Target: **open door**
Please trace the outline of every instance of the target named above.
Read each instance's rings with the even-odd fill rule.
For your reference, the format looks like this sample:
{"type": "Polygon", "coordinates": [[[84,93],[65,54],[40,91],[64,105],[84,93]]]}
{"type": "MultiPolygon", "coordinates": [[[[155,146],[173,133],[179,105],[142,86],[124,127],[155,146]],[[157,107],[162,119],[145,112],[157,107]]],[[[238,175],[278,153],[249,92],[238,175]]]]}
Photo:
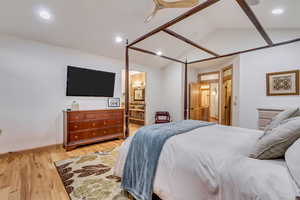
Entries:
{"type": "Polygon", "coordinates": [[[189,91],[190,95],[189,114],[189,119],[198,120],[200,120],[200,103],[201,99],[200,90],[200,84],[198,83],[191,83],[189,89],[191,90],[189,91]]]}
{"type": "Polygon", "coordinates": [[[209,84],[193,83],[191,83],[190,86],[190,113],[189,118],[194,120],[198,120],[209,121],[209,112],[210,92],[210,88],[209,84]]]}
{"type": "Polygon", "coordinates": [[[221,120],[221,124],[226,125],[232,125],[232,66],[223,69],[222,78],[222,109],[221,120]]]}

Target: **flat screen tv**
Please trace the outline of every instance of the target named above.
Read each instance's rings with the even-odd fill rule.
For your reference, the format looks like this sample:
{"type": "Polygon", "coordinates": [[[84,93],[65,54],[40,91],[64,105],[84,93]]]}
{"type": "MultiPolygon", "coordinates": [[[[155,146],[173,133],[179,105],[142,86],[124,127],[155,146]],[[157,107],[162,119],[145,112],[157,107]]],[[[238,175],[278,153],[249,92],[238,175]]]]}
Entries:
{"type": "Polygon", "coordinates": [[[67,71],[67,96],[75,96],[98,97],[113,97],[114,93],[115,79],[115,73],[106,72],[87,69],[70,66],[68,66],[67,71]]]}

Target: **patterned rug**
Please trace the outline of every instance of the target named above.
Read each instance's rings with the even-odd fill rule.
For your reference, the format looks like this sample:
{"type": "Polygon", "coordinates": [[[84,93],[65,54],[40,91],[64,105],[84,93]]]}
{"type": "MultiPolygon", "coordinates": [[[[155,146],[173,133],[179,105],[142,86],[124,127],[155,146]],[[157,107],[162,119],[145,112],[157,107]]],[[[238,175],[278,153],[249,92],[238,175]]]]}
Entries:
{"type": "Polygon", "coordinates": [[[76,157],[61,161],[55,162],[55,165],[63,183],[66,190],[71,200],[130,200],[131,198],[126,195],[121,189],[120,186],[121,179],[118,177],[112,175],[112,168],[115,162],[118,152],[117,148],[111,152],[107,153],[101,153],[97,152],[92,154],[76,157]]]}

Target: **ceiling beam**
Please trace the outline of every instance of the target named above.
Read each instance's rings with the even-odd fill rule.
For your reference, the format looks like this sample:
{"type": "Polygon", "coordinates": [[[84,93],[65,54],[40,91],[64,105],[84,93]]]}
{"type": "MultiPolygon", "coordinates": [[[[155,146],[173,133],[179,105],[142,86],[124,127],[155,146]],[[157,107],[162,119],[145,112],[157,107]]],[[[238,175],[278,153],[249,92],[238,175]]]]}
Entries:
{"type": "Polygon", "coordinates": [[[269,45],[273,45],[273,43],[271,39],[266,32],[256,16],[250,7],[245,0],[236,0],[239,5],[243,10],[253,24],[255,26],[257,30],[266,42],[269,45]]]}
{"type": "Polygon", "coordinates": [[[198,60],[193,61],[188,63],[189,64],[201,63],[202,62],[213,60],[221,58],[228,57],[236,55],[250,52],[264,49],[280,46],[297,42],[300,42],[300,38],[297,38],[297,39],[285,41],[286,42],[282,42],[274,44],[261,47],[249,49],[248,50],[240,51],[224,55],[219,56],[217,57],[204,59],[198,60]]]}
{"type": "Polygon", "coordinates": [[[212,55],[216,57],[219,56],[218,54],[203,47],[184,37],[169,29],[164,29],[163,31],[168,34],[180,40],[197,48],[201,50],[206,52],[207,53],[212,55]]]}
{"type": "Polygon", "coordinates": [[[160,57],[166,59],[180,63],[184,64],[186,63],[180,60],[165,56],[161,55],[157,55],[156,53],[143,49],[135,47],[127,47],[133,50],[138,51],[143,53],[152,55],[160,57]]]}
{"type": "Polygon", "coordinates": [[[159,32],[181,21],[198,12],[220,1],[221,0],[208,0],[203,3],[191,9],[185,13],[170,21],[162,25],[148,33],[140,37],[128,45],[128,47],[130,47],[134,45],[159,32]]]}

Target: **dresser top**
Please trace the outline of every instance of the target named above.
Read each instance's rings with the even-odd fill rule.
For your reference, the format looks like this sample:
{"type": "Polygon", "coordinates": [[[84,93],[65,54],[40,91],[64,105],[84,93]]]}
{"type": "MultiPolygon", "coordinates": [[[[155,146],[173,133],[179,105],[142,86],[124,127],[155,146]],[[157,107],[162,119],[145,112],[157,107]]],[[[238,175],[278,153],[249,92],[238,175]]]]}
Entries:
{"type": "Polygon", "coordinates": [[[106,109],[102,109],[88,110],[78,110],[74,111],[70,110],[71,111],[65,110],[62,111],[68,113],[85,112],[93,112],[108,111],[113,111],[117,110],[121,111],[125,109],[121,108],[108,108],[106,109]]]}

